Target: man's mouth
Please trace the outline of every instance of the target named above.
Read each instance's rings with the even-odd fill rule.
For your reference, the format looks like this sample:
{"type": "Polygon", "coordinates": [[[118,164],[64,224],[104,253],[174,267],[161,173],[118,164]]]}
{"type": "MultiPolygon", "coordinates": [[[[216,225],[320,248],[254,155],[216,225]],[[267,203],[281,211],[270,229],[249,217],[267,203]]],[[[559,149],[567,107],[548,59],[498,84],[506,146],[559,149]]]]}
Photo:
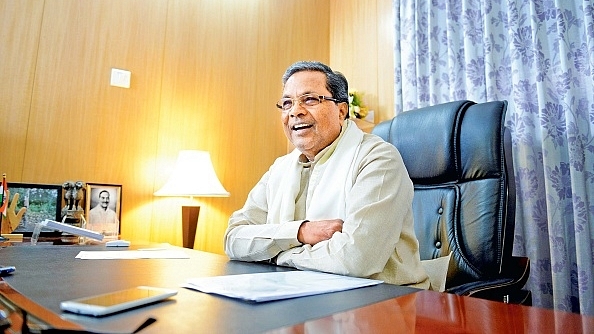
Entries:
{"type": "Polygon", "coordinates": [[[308,124],[296,124],[292,126],[292,130],[295,131],[297,131],[307,129],[312,127],[314,125],[308,124]]]}

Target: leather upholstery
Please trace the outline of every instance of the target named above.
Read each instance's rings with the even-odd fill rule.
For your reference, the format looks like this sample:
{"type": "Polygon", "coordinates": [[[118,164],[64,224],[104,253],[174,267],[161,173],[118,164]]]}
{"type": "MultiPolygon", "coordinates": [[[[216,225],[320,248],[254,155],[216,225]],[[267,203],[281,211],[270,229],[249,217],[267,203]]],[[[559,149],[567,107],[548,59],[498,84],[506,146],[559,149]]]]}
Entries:
{"type": "Polygon", "coordinates": [[[530,293],[521,290],[529,275],[529,260],[512,257],[513,235],[515,220],[515,187],[509,134],[504,125],[507,101],[499,101],[477,104],[470,101],[456,101],[405,112],[377,125],[372,132],[396,146],[401,154],[415,188],[413,203],[415,230],[420,246],[421,260],[428,260],[451,254],[446,283],[446,291],[464,295],[476,295],[485,298],[499,300],[503,299],[522,300],[524,304],[530,293]]]}

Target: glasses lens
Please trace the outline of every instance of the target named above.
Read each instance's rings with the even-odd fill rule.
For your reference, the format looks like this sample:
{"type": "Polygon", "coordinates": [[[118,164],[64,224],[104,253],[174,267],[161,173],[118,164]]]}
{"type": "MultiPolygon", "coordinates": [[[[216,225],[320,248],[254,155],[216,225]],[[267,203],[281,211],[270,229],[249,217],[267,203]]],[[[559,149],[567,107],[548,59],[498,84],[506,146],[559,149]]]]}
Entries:
{"type": "Polygon", "coordinates": [[[307,94],[300,97],[300,102],[306,106],[312,107],[318,105],[321,101],[320,97],[316,95],[308,94],[307,94]]]}
{"type": "Polygon", "coordinates": [[[291,109],[293,105],[293,100],[288,98],[281,98],[277,103],[277,107],[285,111],[291,109]]]}
{"type": "Polygon", "coordinates": [[[306,107],[314,107],[322,102],[322,97],[318,95],[314,94],[305,94],[295,99],[288,98],[284,98],[280,99],[277,103],[277,107],[285,111],[292,109],[294,105],[294,101],[297,100],[301,104],[306,107]]]}

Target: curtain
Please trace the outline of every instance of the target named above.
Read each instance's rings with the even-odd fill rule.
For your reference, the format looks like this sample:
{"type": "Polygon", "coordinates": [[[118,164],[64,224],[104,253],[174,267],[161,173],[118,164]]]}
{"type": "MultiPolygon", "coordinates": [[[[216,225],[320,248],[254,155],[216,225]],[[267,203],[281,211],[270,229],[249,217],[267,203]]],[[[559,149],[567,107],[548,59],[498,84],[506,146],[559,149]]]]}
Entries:
{"type": "Polygon", "coordinates": [[[395,113],[446,102],[465,99],[477,102],[508,100],[506,123],[512,133],[517,195],[516,225],[513,255],[530,257],[531,271],[527,287],[533,293],[533,305],[594,316],[594,93],[594,3],[582,0],[394,0],[395,26],[395,113]]]}

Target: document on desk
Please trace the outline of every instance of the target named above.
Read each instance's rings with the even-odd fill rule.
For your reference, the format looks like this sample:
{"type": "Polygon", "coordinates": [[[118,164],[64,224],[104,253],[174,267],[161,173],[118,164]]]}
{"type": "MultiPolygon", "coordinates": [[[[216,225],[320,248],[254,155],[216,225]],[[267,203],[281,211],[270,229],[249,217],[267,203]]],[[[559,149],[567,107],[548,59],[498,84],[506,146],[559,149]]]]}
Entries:
{"type": "Polygon", "coordinates": [[[175,250],[164,249],[160,250],[132,250],[110,251],[80,251],[75,258],[88,260],[89,259],[97,260],[100,259],[188,259],[190,258],[186,253],[181,250],[175,250]]]}
{"type": "Polygon", "coordinates": [[[273,272],[194,278],[190,279],[182,286],[191,289],[197,290],[202,292],[216,294],[248,301],[261,302],[321,294],[377,285],[384,281],[345,276],[311,271],[288,271],[286,272],[273,272]]]}

